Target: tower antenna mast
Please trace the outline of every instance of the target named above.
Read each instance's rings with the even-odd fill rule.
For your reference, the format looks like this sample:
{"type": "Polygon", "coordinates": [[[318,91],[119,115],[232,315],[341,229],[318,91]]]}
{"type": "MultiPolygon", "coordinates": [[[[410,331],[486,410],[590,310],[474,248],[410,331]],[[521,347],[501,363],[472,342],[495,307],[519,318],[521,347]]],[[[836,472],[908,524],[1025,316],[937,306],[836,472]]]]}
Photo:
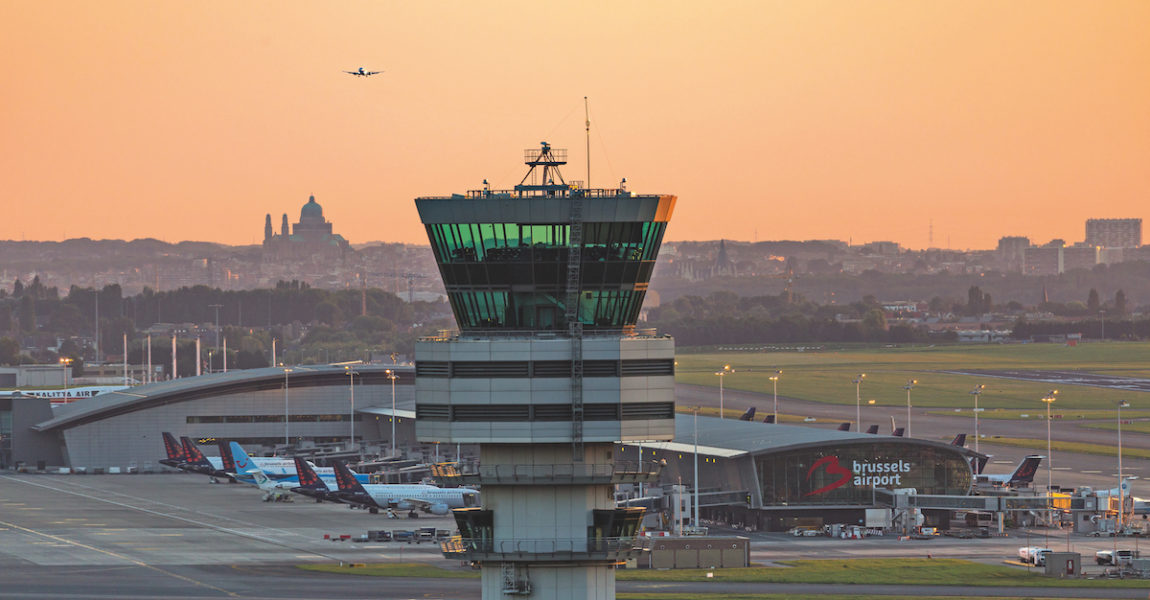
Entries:
{"type": "Polygon", "coordinates": [[[588,99],[585,95],[584,99],[585,105],[586,147],[587,145],[587,179],[586,188],[591,189],[591,168],[590,145],[590,125],[588,99]]]}

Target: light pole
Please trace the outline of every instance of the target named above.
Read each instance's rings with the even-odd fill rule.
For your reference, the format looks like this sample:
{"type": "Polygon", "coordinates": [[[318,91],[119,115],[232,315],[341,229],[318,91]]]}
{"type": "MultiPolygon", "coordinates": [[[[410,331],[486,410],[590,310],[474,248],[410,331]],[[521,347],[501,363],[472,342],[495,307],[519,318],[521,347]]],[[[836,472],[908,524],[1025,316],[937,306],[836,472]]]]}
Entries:
{"type": "Polygon", "coordinates": [[[69,357],[60,357],[59,361],[63,368],[64,384],[65,400],[68,395],[68,373],[71,362],[72,363],[73,359],[69,357]]]}
{"type": "Polygon", "coordinates": [[[700,484],[699,479],[698,456],[698,436],[697,419],[699,410],[697,406],[693,407],[694,419],[694,512],[693,526],[698,530],[699,524],[699,490],[700,484]]]}
{"type": "Polygon", "coordinates": [[[770,376],[769,378],[773,385],[774,405],[774,423],[779,424],[778,411],[778,407],[777,384],[782,371],[777,369],[775,375],[770,376]]]}
{"type": "Polygon", "coordinates": [[[730,366],[729,364],[724,366],[722,370],[715,373],[720,379],[719,388],[720,386],[720,419],[724,419],[724,406],[723,383],[724,376],[735,372],[730,366]]]}
{"type": "MultiPolygon", "coordinates": [[[[1057,390],[1050,390],[1041,400],[1046,403],[1047,415],[1047,439],[1048,453],[1047,457],[1048,487],[1047,493],[1048,501],[1048,505],[1051,504],[1049,500],[1052,488],[1052,449],[1051,442],[1051,404],[1056,401],[1057,390]]],[[[1050,514],[1048,507],[1048,515],[1050,514]]]]}
{"type": "Polygon", "coordinates": [[[1118,448],[1118,468],[1119,510],[1115,538],[1123,526],[1125,508],[1124,499],[1124,489],[1122,457],[1122,440],[1121,427],[1122,423],[1121,416],[1121,409],[1130,407],[1129,402],[1125,400],[1122,400],[1117,403],[1117,409],[1118,413],[1117,420],[1118,448]]]}
{"type": "Polygon", "coordinates": [[[349,451],[355,446],[354,436],[355,412],[354,385],[354,377],[357,373],[348,366],[345,366],[345,371],[349,378],[349,391],[350,401],[349,418],[350,422],[349,435],[349,451]]]}
{"type": "Polygon", "coordinates": [[[907,383],[904,387],[907,393],[907,420],[906,437],[911,437],[911,398],[910,391],[914,388],[917,383],[916,379],[907,380],[907,383]]]}
{"type": "Polygon", "coordinates": [[[290,422],[289,397],[289,383],[288,376],[292,369],[288,368],[284,368],[284,391],[285,413],[285,445],[290,446],[289,426],[290,422]]]}
{"type": "Polygon", "coordinates": [[[865,379],[866,375],[865,373],[860,373],[852,382],[856,384],[856,429],[861,432],[862,429],[861,424],[861,398],[860,394],[861,382],[865,379]]]}
{"type": "Polygon", "coordinates": [[[975,451],[979,452],[979,430],[978,419],[980,410],[978,406],[979,397],[984,390],[985,386],[984,384],[979,384],[971,391],[968,393],[974,396],[974,407],[973,411],[975,423],[974,431],[975,435],[975,451]]]}
{"type": "Polygon", "coordinates": [[[389,369],[385,371],[387,377],[391,383],[392,408],[391,421],[391,455],[396,456],[396,408],[395,381],[400,377],[391,370],[389,369]]]}
{"type": "Polygon", "coordinates": [[[218,355],[220,347],[219,320],[219,309],[223,306],[220,304],[210,304],[209,308],[215,308],[215,346],[214,350],[218,355]]]}

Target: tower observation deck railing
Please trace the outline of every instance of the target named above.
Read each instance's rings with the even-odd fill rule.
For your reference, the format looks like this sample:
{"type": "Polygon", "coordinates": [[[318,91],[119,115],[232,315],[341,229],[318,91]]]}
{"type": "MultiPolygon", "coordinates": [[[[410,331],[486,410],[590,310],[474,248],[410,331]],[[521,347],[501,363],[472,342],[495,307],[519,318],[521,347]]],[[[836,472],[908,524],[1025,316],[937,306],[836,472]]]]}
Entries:
{"type": "Polygon", "coordinates": [[[446,558],[471,560],[551,562],[578,561],[619,561],[639,557],[644,551],[644,540],[635,537],[605,538],[512,539],[497,540],[482,538],[465,538],[456,536],[441,544],[441,551],[446,558]]]}
{"type": "MultiPolygon", "coordinates": [[[[443,330],[434,335],[422,336],[418,338],[418,342],[450,342],[467,339],[509,338],[558,339],[567,337],[567,331],[555,330],[504,329],[493,328],[462,333],[457,330],[443,330]]],[[[647,338],[670,337],[670,334],[659,334],[656,328],[641,328],[625,327],[618,329],[604,329],[584,330],[583,338],[602,337],[647,338]]]]}
{"type": "Polygon", "coordinates": [[[596,485],[630,483],[651,483],[657,481],[664,465],[662,461],[618,461],[612,464],[588,464],[578,463],[556,464],[480,464],[476,459],[455,463],[444,463],[432,466],[432,476],[446,483],[495,485],[506,484],[596,485]]]}
{"type": "Polygon", "coordinates": [[[494,198],[499,199],[522,198],[535,198],[564,197],[576,195],[586,198],[613,198],[639,196],[660,196],[664,194],[636,193],[620,188],[584,188],[580,186],[580,182],[569,182],[565,185],[533,186],[540,189],[469,190],[464,194],[454,194],[450,196],[428,196],[424,199],[438,200],[455,199],[475,199],[494,198]]]}

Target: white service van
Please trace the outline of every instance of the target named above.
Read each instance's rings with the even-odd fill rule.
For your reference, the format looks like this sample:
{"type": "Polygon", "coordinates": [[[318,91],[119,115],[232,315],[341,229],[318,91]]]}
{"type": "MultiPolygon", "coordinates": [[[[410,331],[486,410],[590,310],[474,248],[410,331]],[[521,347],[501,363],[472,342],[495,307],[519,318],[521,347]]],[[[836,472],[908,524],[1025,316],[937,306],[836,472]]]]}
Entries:
{"type": "Polygon", "coordinates": [[[1052,551],[1048,548],[1029,546],[1019,548],[1018,552],[1020,561],[1037,566],[1044,566],[1046,555],[1052,551]]]}

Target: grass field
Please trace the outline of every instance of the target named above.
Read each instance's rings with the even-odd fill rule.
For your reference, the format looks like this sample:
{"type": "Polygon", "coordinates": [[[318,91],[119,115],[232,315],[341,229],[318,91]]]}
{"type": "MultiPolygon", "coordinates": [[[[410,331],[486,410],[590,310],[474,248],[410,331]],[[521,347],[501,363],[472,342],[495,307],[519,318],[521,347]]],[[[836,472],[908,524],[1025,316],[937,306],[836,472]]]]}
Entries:
{"type": "MultiPolygon", "coordinates": [[[[853,584],[906,585],[1036,587],[1108,587],[1139,588],[1147,586],[1145,581],[1116,580],[1068,580],[1042,576],[1039,572],[1000,565],[991,565],[956,559],[933,559],[894,558],[890,559],[812,560],[781,561],[784,567],[753,567],[737,569],[616,570],[617,581],[778,583],[799,584],[853,584]],[[706,573],[714,573],[709,579],[706,573]]],[[[301,569],[351,575],[397,577],[458,578],[479,578],[479,572],[440,568],[429,564],[415,563],[370,564],[353,568],[334,565],[300,565],[301,569]]],[[[712,596],[683,594],[675,598],[707,598],[712,596]]],[[[749,595],[745,598],[765,598],[784,597],[779,595],[749,595]]],[[[627,597],[639,598],[654,597],[635,593],[627,597]]],[[[659,597],[671,597],[660,593],[659,597]]]]}
{"type": "MultiPolygon", "coordinates": [[[[1116,445],[1104,445],[1070,442],[1052,441],[1051,450],[1055,452],[1061,452],[1116,457],[1116,445]]],[[[992,444],[1032,449],[1045,454],[1047,447],[1047,441],[1043,439],[992,437],[982,439],[983,444],[992,444]]],[[[1133,458],[1150,458],[1150,449],[1141,448],[1124,445],[1123,456],[1133,458]]]]}
{"type": "MultiPolygon", "coordinates": [[[[682,594],[674,593],[670,594],[654,593],[618,593],[616,597],[620,600],[823,600],[828,597],[823,594],[682,594]]],[[[957,596],[903,596],[852,594],[838,594],[833,597],[839,600],[985,600],[985,597],[957,596]]],[[[1015,600],[1047,600],[1042,598],[1033,596],[1014,596],[1015,600]]]]}
{"type": "MultiPolygon", "coordinates": [[[[970,409],[973,405],[972,389],[979,383],[986,386],[978,401],[981,409],[1004,409],[1034,414],[1045,409],[1041,399],[1052,386],[1047,383],[951,374],[942,371],[975,369],[992,370],[1010,369],[1080,371],[1150,378],[1150,343],[1085,344],[1074,347],[1049,344],[975,345],[966,346],[866,347],[797,352],[730,351],[705,353],[680,350],[677,357],[676,382],[718,387],[718,378],[713,374],[728,363],[736,372],[724,377],[724,387],[770,394],[773,386],[767,377],[782,369],[778,390],[779,396],[836,404],[854,404],[857,386],[851,381],[860,373],[867,374],[859,390],[863,401],[874,399],[878,405],[905,406],[907,380],[919,380],[910,395],[914,406],[970,409]]],[[[1130,399],[1136,411],[1141,393],[1084,386],[1060,386],[1056,411],[1098,411],[1103,414],[1120,399],[1130,399]]]]}
{"type": "MultiPolygon", "coordinates": [[[[1116,410],[1052,410],[1052,415],[1056,421],[1100,420],[1105,422],[1094,424],[1083,424],[1081,426],[1103,428],[1116,429],[1116,410]]],[[[1042,420],[1045,416],[1045,407],[1037,411],[1033,410],[1028,411],[999,409],[989,410],[981,413],[981,419],[988,420],[1042,420]]],[[[1145,418],[1150,417],[1150,410],[1135,410],[1129,409],[1123,411],[1123,419],[1145,418]]],[[[1150,433],[1150,421],[1144,422],[1140,421],[1135,423],[1123,426],[1123,431],[1138,431],[1141,427],[1141,432],[1150,433]]],[[[929,414],[942,415],[971,414],[971,408],[957,410],[941,410],[929,411],[929,414]]]]}
{"type": "MultiPolygon", "coordinates": [[[[1122,425],[1122,433],[1133,433],[1150,434],[1150,421],[1137,421],[1135,422],[1122,425]]],[[[1093,428],[1109,430],[1117,432],[1118,426],[1116,422],[1104,422],[1085,424],[1082,426],[1093,428]]],[[[1125,419],[1125,411],[1124,412],[1124,421],[1125,419]]]]}

